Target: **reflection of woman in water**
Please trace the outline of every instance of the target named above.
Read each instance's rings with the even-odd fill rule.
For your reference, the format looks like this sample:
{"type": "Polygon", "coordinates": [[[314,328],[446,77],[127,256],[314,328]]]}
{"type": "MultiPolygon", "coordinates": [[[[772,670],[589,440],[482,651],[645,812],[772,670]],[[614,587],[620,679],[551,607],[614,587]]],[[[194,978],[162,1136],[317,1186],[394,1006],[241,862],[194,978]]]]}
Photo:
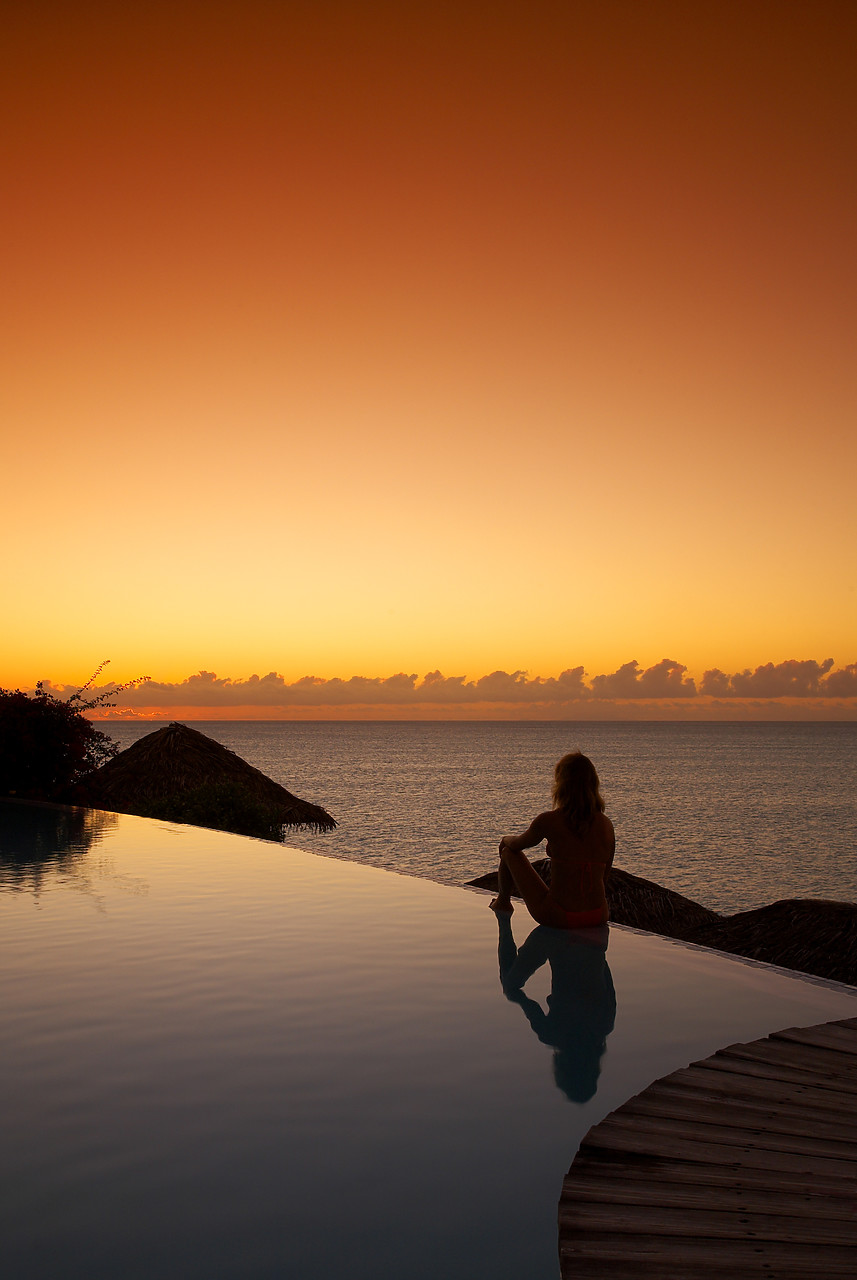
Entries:
{"type": "Polygon", "coordinates": [[[500,980],[506,997],[520,1006],[540,1041],[554,1048],[553,1068],[556,1084],[575,1103],[585,1103],[595,1094],[607,1037],[613,1029],[616,1010],[616,998],[606,955],[609,932],[606,925],[598,929],[590,928],[580,932],[562,931],[540,926],[533,931],[520,949],[516,949],[509,915],[501,915],[499,948],[500,980]],[[551,962],[552,988],[547,1000],[548,1012],[522,991],[524,983],[547,961],[551,962]]]}
{"type": "Polygon", "coordinates": [[[528,829],[519,835],[502,837],[499,848],[500,857],[498,894],[489,905],[498,913],[512,913],[511,893],[515,891],[522,897],[530,913],[539,924],[566,929],[601,926],[607,922],[608,912],[605,890],[605,880],[613,861],[615,842],[613,826],[606,816],[597,773],[590,760],[578,751],[563,757],[556,765],[553,792],[554,809],[536,816],[528,829]],[[549,888],[535,870],[523,851],[538,844],[546,839],[551,872],[549,888]]]}

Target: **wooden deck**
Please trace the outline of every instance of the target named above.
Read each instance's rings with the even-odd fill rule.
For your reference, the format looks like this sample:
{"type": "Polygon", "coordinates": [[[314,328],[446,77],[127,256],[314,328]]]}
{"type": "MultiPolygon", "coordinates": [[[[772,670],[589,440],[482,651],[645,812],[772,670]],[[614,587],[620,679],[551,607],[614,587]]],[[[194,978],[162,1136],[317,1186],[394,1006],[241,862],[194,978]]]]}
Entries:
{"type": "Polygon", "coordinates": [[[654,1277],[664,1280],[764,1277],[768,1280],[857,1276],[857,1019],[783,1031],[754,1042],[732,1046],[657,1081],[589,1131],[565,1179],[559,1208],[561,1273],[564,1279],[654,1277]]]}

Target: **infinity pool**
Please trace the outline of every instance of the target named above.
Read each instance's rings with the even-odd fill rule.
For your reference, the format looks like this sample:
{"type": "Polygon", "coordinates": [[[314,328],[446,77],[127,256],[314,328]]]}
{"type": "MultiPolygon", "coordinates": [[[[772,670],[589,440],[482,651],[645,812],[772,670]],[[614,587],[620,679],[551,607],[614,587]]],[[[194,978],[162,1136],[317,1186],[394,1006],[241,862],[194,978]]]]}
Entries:
{"type": "Polygon", "coordinates": [[[504,926],[487,908],[487,896],[227,834],[115,815],[0,803],[0,1227],[4,1273],[15,1280],[253,1278],[412,1280],[542,1280],[558,1276],[556,1214],[563,1177],[587,1128],[654,1079],[729,1042],[753,1039],[779,1028],[857,1015],[857,991],[615,927],[603,939],[534,929],[521,910],[504,926]]]}

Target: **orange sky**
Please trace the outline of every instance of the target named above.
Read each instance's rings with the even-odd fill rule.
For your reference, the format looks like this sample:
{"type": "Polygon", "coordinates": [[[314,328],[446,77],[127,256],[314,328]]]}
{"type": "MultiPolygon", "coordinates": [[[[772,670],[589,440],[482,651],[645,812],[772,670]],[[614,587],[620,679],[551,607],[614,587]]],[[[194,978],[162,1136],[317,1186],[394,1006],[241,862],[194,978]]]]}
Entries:
{"type": "Polygon", "coordinates": [[[202,669],[236,681],[274,671],[287,680],[441,671],[475,680],[497,669],[549,677],[582,664],[591,679],[636,658],[645,670],[669,656],[696,677],[796,659],[857,661],[855,452],[857,8],[849,1],[802,3],[412,3],[175,2],[134,6],[76,3],[14,6],[0,52],[3,286],[0,378],[3,448],[4,612],[0,685],[82,681],[108,653],[116,680],[145,672],[173,684],[202,669]]]}

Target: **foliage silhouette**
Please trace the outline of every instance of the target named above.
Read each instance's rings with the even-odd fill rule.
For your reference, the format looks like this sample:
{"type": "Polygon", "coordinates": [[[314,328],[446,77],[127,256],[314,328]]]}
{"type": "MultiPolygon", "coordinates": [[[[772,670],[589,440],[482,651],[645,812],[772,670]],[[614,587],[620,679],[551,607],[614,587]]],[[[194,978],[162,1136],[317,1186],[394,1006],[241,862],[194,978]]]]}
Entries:
{"type": "Polygon", "coordinates": [[[105,660],[82,687],[65,700],[46,690],[42,681],[38,682],[33,693],[0,689],[0,794],[35,800],[63,801],[73,786],[116,754],[119,746],[87,719],[85,713],[112,704],[118,693],[149,678],[143,677],[93,696],[84,696],[106,664],[105,660]]]}

